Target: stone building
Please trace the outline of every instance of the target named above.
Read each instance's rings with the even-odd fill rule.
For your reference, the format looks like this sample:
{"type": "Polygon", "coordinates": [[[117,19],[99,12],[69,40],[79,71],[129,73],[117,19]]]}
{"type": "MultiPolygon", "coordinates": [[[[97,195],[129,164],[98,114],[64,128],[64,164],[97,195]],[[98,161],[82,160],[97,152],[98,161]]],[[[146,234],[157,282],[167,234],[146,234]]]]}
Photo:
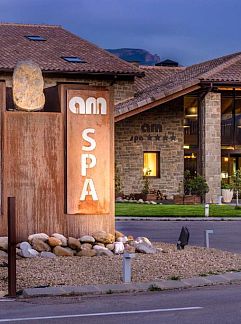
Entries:
{"type": "Polygon", "coordinates": [[[189,170],[193,175],[200,174],[205,177],[210,189],[206,197],[206,202],[217,202],[221,192],[221,180],[228,182],[230,178],[241,166],[241,53],[236,53],[187,67],[180,67],[160,66],[150,67],[138,66],[146,75],[142,78],[135,78],[135,92],[132,98],[116,105],[115,114],[115,131],[116,165],[122,186],[123,192],[127,194],[141,192],[144,181],[144,176],[148,176],[152,189],[157,189],[171,198],[182,191],[182,184],[185,170],[189,170]]]}

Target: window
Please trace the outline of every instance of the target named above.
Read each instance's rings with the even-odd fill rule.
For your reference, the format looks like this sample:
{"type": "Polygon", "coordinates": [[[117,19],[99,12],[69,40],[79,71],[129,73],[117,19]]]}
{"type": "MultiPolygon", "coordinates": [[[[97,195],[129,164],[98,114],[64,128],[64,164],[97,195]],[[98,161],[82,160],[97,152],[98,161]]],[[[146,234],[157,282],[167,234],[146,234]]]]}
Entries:
{"type": "Polygon", "coordinates": [[[144,152],[143,161],[143,174],[144,176],[155,177],[160,177],[160,152],[144,152]]]}
{"type": "Polygon", "coordinates": [[[65,57],[61,57],[66,61],[72,63],[87,63],[81,59],[82,58],[71,56],[67,56],[65,57]]]}
{"type": "Polygon", "coordinates": [[[184,119],[183,123],[184,131],[184,144],[187,146],[192,147],[190,148],[198,147],[198,98],[195,96],[185,96],[184,99],[184,119]]]}
{"type": "Polygon", "coordinates": [[[227,91],[222,93],[222,114],[221,133],[222,135],[221,140],[223,146],[236,146],[241,145],[241,92],[234,90],[232,91],[227,91]]]}
{"type": "Polygon", "coordinates": [[[44,37],[36,35],[28,35],[30,36],[25,36],[28,40],[35,41],[46,41],[46,39],[44,37]]]}

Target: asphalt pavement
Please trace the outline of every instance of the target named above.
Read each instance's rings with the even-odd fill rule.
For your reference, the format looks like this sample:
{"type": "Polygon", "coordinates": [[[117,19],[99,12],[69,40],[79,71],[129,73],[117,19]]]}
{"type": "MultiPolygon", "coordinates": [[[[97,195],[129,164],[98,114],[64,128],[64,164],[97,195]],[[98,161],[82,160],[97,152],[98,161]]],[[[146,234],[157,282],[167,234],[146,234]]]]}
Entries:
{"type": "Polygon", "coordinates": [[[204,231],[210,229],[214,231],[214,233],[210,235],[210,247],[216,248],[237,253],[241,253],[241,221],[210,221],[206,220],[200,221],[184,221],[180,220],[176,221],[136,221],[116,221],[116,229],[128,235],[132,235],[135,237],[142,236],[146,236],[152,241],[171,243],[176,244],[181,230],[181,226],[185,226],[189,229],[190,235],[189,245],[204,246],[204,231]]]}
{"type": "Polygon", "coordinates": [[[123,323],[128,324],[139,323],[146,324],[155,323],[188,324],[192,323],[199,324],[225,323],[230,324],[236,324],[241,322],[241,285],[235,284],[236,285],[226,286],[205,287],[201,289],[191,289],[174,291],[154,292],[123,295],[111,295],[87,297],[71,297],[37,298],[14,301],[0,300],[0,323],[61,323],[83,323],[94,324],[123,323]]]}

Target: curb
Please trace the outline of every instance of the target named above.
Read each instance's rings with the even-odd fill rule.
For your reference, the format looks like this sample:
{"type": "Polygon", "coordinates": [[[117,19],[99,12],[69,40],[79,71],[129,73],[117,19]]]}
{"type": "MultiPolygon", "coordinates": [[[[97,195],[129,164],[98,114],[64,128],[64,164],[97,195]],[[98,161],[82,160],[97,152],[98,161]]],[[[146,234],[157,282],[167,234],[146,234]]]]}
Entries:
{"type": "Polygon", "coordinates": [[[147,217],[135,216],[117,216],[116,218],[115,216],[115,221],[241,221],[241,217],[147,217]]]}
{"type": "Polygon", "coordinates": [[[21,297],[27,298],[32,297],[39,297],[70,296],[77,295],[75,296],[98,295],[120,293],[146,292],[151,291],[156,291],[169,290],[190,288],[194,288],[206,286],[210,286],[220,284],[229,284],[234,283],[241,282],[241,272],[227,272],[227,273],[215,275],[210,275],[203,277],[195,277],[186,279],[176,280],[163,280],[150,282],[138,283],[107,284],[101,285],[72,286],[47,287],[41,288],[28,288],[23,290],[21,297]]]}

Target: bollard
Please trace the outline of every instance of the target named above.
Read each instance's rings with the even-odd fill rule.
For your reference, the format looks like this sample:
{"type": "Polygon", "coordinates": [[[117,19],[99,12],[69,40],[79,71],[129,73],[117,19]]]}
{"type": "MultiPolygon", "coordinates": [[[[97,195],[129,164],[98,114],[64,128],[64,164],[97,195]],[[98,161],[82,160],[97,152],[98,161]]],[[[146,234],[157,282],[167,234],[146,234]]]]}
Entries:
{"type": "Polygon", "coordinates": [[[135,257],[135,254],[124,253],[123,256],[123,279],[124,283],[130,283],[131,281],[131,259],[135,257]]]}
{"type": "Polygon", "coordinates": [[[206,248],[209,248],[210,247],[209,240],[209,234],[213,234],[215,232],[212,230],[205,230],[204,234],[206,235],[204,235],[205,243],[206,248]]]}
{"type": "Polygon", "coordinates": [[[222,205],[222,199],[223,197],[222,196],[218,196],[218,200],[217,204],[220,205],[222,205]]]}
{"type": "Polygon", "coordinates": [[[205,204],[205,217],[209,217],[209,204],[205,204]]]}
{"type": "Polygon", "coordinates": [[[15,197],[8,197],[8,296],[11,297],[16,297],[16,223],[15,202],[15,197]]]}

